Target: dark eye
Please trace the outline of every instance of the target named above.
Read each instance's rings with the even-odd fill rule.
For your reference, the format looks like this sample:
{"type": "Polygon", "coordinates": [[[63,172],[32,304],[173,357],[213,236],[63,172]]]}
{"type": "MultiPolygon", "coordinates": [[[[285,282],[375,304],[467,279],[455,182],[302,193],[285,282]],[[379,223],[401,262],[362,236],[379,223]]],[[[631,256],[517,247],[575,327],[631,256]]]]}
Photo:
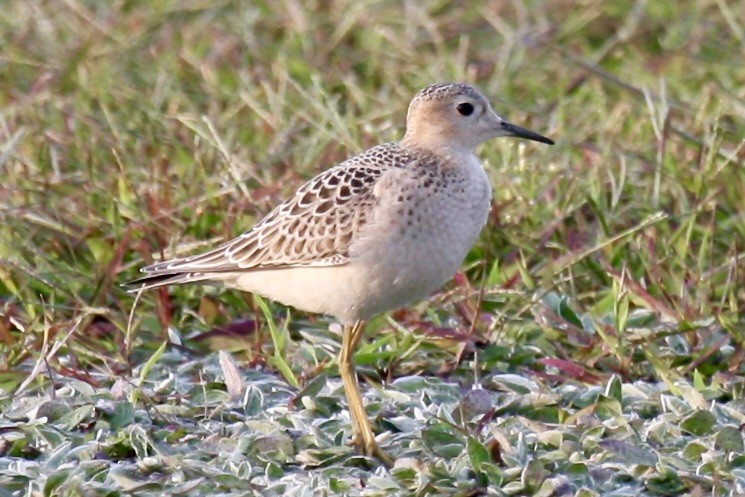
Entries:
{"type": "Polygon", "coordinates": [[[469,116],[473,113],[474,109],[474,106],[470,103],[459,103],[456,108],[459,113],[464,116],[469,116]]]}

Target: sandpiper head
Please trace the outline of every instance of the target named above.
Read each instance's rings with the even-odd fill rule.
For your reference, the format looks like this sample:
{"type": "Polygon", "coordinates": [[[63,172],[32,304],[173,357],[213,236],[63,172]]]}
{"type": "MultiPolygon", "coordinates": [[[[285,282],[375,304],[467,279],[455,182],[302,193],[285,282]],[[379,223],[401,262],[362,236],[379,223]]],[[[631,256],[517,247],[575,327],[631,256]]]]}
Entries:
{"type": "Polygon", "coordinates": [[[487,99],[475,88],[467,84],[455,83],[440,83],[423,88],[413,99],[408,110],[406,132],[403,142],[408,145],[429,148],[471,149],[489,139],[504,136],[517,137],[549,144],[555,143],[543,136],[505,121],[493,111],[487,99]]]}

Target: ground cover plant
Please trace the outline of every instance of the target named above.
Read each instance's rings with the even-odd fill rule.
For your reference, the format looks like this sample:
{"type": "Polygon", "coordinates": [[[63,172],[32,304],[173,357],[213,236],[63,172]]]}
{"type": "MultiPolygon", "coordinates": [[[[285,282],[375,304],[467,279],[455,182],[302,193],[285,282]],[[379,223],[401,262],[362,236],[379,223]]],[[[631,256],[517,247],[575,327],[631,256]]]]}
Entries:
{"type": "Polygon", "coordinates": [[[745,347],[745,14],[734,0],[643,1],[312,2],[10,0],[0,18],[0,495],[34,495],[736,495],[745,493],[745,456],[743,452],[745,347]],[[366,402],[382,445],[399,460],[391,471],[358,455],[345,443],[352,432],[335,361],[340,342],[338,324],[247,295],[198,285],[159,290],[137,302],[119,286],[152,260],[193,252],[240,233],[315,173],[371,145],[401,137],[407,103],[416,90],[434,81],[474,82],[490,99],[499,114],[557,140],[551,149],[497,139],[479,149],[494,187],[494,207],[487,226],[456,279],[425,302],[376,318],[356,356],[366,402]]]}

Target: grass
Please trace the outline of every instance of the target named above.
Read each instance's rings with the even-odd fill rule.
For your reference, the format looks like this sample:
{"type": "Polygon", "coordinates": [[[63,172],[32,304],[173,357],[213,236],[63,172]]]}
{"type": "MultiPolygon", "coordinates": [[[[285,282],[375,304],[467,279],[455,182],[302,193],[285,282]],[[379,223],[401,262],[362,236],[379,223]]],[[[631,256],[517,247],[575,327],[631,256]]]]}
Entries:
{"type": "Polygon", "coordinates": [[[363,495],[731,495],[745,493],[743,446],[745,350],[745,92],[745,22],[734,1],[722,0],[579,2],[556,0],[517,2],[381,2],[342,0],[310,7],[301,2],[102,2],[25,0],[8,3],[0,19],[0,387],[0,495],[242,494],[363,495]],[[494,208],[487,226],[456,279],[428,301],[374,320],[357,355],[370,415],[399,464],[386,472],[345,445],[351,431],[337,374],[338,329],[328,320],[257,301],[252,296],[192,285],[147,294],[133,311],[133,298],[118,287],[147,262],[204,248],[246,230],[306,178],[368,146],[401,137],[407,102],[418,88],[443,79],[474,82],[491,98],[499,114],[557,140],[554,148],[506,140],[490,142],[479,150],[494,185],[494,208]]]}

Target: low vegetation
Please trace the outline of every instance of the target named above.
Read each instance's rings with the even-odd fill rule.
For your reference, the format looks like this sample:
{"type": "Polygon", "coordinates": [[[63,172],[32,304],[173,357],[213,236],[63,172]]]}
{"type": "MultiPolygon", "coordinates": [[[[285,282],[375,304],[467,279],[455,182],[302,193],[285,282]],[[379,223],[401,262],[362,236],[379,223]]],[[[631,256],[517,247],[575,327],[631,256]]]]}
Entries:
{"type": "Polygon", "coordinates": [[[745,493],[745,317],[745,17],[733,0],[457,2],[311,2],[10,0],[0,15],[0,463],[0,495],[539,495],[543,496],[736,495],[745,493]],[[373,320],[356,357],[368,406],[381,444],[398,460],[388,472],[347,445],[351,428],[337,369],[339,325],[246,295],[197,285],[155,291],[136,302],[119,285],[137,276],[137,268],[165,256],[191,253],[243,232],[306,179],[363,148],[401,137],[407,102],[420,87],[444,80],[471,81],[491,97],[497,113],[558,141],[554,148],[510,140],[493,141],[479,149],[494,185],[494,208],[487,226],[455,280],[427,301],[373,320]]]}

